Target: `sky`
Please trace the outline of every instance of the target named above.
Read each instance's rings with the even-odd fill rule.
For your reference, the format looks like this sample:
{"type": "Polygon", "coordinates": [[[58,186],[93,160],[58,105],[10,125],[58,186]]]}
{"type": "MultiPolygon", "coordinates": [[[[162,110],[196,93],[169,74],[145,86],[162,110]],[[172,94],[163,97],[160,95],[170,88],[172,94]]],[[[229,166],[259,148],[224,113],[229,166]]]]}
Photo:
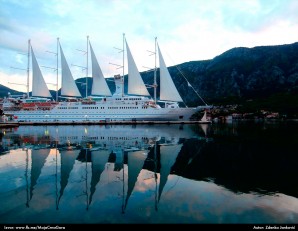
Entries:
{"type": "MultiPolygon", "coordinates": [[[[163,54],[166,65],[171,66],[186,62],[211,59],[234,47],[246,47],[251,48],[256,46],[290,44],[298,41],[298,0],[292,0],[130,0],[0,0],[0,84],[16,90],[26,92],[28,56],[28,43],[29,39],[45,80],[50,89],[56,89],[57,77],[57,59],[56,54],[58,37],[74,79],[86,76],[88,66],[88,76],[91,76],[90,51],[87,60],[87,35],[92,46],[100,66],[105,77],[111,77],[122,73],[122,69],[112,64],[123,65],[123,54],[118,50],[123,48],[123,33],[140,72],[154,68],[155,62],[154,56],[151,52],[155,50],[155,37],[163,54]]],[[[59,62],[58,69],[58,86],[61,87],[61,70],[59,62]]],[[[124,60],[124,72],[127,73],[126,64],[124,60]]],[[[29,71],[31,82],[31,65],[29,71]]]]}

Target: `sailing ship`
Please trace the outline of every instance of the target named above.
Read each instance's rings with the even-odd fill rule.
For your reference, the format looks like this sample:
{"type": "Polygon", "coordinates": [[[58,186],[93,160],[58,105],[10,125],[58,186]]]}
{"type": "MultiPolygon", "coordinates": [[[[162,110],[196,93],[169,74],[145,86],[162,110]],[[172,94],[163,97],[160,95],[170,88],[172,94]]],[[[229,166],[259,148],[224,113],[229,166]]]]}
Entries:
{"type": "MultiPolygon", "coordinates": [[[[160,49],[155,38],[155,50],[154,54],[157,55],[156,49],[158,49],[160,67],[160,96],[158,101],[156,95],[157,86],[156,79],[156,66],[154,70],[154,84],[150,87],[154,87],[154,98],[149,93],[147,87],[142,78],[139,72],[127,42],[123,34],[123,53],[126,47],[128,70],[128,85],[127,94],[124,94],[124,58],[123,61],[123,75],[115,75],[114,80],[116,89],[113,95],[110,90],[96,58],[94,51],[89,40],[87,49],[90,47],[92,63],[92,75],[93,81],[91,95],[83,98],[80,93],[72,75],[58,38],[57,43],[60,47],[61,65],[61,79],[62,79],[60,100],[63,96],[64,100],[56,101],[53,100],[45,82],[29,40],[29,46],[31,51],[32,61],[32,95],[30,98],[28,93],[22,97],[15,98],[10,96],[4,99],[3,106],[3,110],[5,114],[12,114],[17,122],[25,121],[28,122],[53,122],[58,121],[62,122],[81,121],[115,121],[119,120],[124,121],[186,121],[195,113],[211,107],[207,105],[192,107],[180,107],[179,104],[183,101],[173,81],[167,68],[160,49]]],[[[57,48],[57,56],[59,50],[57,48]]]]}

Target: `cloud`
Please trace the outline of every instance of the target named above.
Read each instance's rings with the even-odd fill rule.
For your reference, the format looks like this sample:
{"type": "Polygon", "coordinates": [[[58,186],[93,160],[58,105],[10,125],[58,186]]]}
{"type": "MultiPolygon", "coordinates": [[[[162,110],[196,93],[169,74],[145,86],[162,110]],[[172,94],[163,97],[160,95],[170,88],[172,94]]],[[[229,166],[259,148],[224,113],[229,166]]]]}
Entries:
{"type": "MultiPolygon", "coordinates": [[[[58,36],[69,64],[86,65],[85,57],[75,49],[86,50],[86,39],[88,35],[105,76],[112,76],[120,71],[108,63],[122,63],[122,55],[112,47],[122,48],[122,33],[125,33],[132,53],[140,72],[148,70],[142,66],[154,67],[154,59],[146,50],[154,51],[154,38],[157,37],[165,59],[166,64],[170,66],[189,61],[210,59],[234,47],[242,46],[249,47],[264,45],[276,45],[296,42],[298,38],[298,2],[294,0],[285,1],[281,0],[230,0],[224,1],[206,0],[154,0],[150,1],[144,0],[54,0],[44,1],[28,0],[24,1],[10,0],[0,0],[1,6],[0,13],[0,46],[1,70],[10,73],[7,68],[20,60],[15,59],[18,52],[27,53],[27,40],[30,39],[39,63],[46,66],[55,66],[55,57],[46,51],[56,52],[58,36]]],[[[44,70],[45,76],[50,70],[44,70]]],[[[75,78],[81,77],[74,74],[75,78]]],[[[79,76],[83,73],[75,73],[79,76]]]]}
{"type": "Polygon", "coordinates": [[[16,58],[17,63],[24,64],[24,56],[20,54],[18,54],[17,53],[16,58]]]}
{"type": "Polygon", "coordinates": [[[25,85],[26,85],[26,79],[27,79],[25,71],[20,70],[18,74],[16,70],[15,73],[5,73],[1,71],[0,72],[0,78],[1,84],[6,86],[12,89],[18,90],[19,91],[24,92],[28,91],[25,89],[27,89],[25,85]]]}

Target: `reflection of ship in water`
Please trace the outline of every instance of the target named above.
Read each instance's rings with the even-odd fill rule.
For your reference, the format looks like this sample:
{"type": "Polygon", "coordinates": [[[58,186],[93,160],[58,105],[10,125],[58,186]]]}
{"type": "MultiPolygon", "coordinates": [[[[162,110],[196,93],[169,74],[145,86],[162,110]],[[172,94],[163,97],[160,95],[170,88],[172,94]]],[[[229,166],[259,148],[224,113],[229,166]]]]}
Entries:
{"type": "MultiPolygon", "coordinates": [[[[163,189],[167,182],[168,177],[171,172],[171,168],[175,162],[176,158],[180,152],[183,142],[186,137],[180,137],[176,133],[176,137],[172,136],[146,137],[142,136],[143,142],[139,143],[134,141],[135,146],[127,145],[123,141],[122,145],[116,144],[110,152],[109,150],[112,146],[106,149],[92,149],[92,147],[82,149],[77,159],[83,162],[91,162],[91,172],[90,193],[88,192],[88,188],[86,187],[87,198],[89,198],[87,208],[91,204],[93,195],[100,180],[101,175],[105,170],[105,164],[108,162],[114,165],[113,171],[120,172],[117,176],[122,182],[122,196],[123,200],[122,205],[122,213],[124,213],[139,177],[142,170],[145,169],[153,173],[156,184],[156,196],[155,207],[157,211],[157,204],[161,197],[163,189]]],[[[131,137],[127,137],[128,142],[131,137]]],[[[87,180],[87,175],[85,179],[87,180]]]]}
{"type": "Polygon", "coordinates": [[[68,185],[73,183],[70,180],[70,176],[76,164],[86,169],[84,179],[84,188],[83,192],[86,196],[87,210],[91,204],[95,194],[101,180],[102,173],[107,170],[107,164],[113,165],[112,171],[116,172],[114,181],[123,182],[123,200],[122,211],[124,212],[130,197],[138,180],[138,176],[142,169],[146,169],[155,174],[156,182],[159,182],[158,196],[157,200],[160,200],[163,188],[166,183],[171,168],[185,140],[191,138],[195,137],[199,138],[197,134],[187,127],[175,126],[168,126],[163,129],[153,126],[142,126],[135,128],[124,126],[97,127],[96,129],[89,129],[90,127],[77,126],[76,129],[70,129],[68,134],[66,128],[60,127],[34,127],[29,133],[27,129],[22,129],[15,131],[14,136],[19,135],[20,141],[23,147],[27,149],[27,162],[26,166],[27,184],[27,205],[29,208],[29,203],[34,197],[34,191],[37,185],[47,158],[50,152],[56,152],[54,160],[56,167],[55,173],[56,179],[56,209],[58,209],[66,189],[68,185]],[[92,169],[88,173],[88,168],[92,169]]]}
{"type": "MultiPolygon", "coordinates": [[[[128,178],[127,179],[127,189],[125,201],[123,201],[124,203],[122,207],[122,212],[124,212],[128,202],[129,198],[132,193],[133,190],[139,174],[142,168],[143,168],[144,162],[147,156],[148,152],[149,151],[129,151],[127,155],[127,174],[128,178]]],[[[125,179],[123,174],[123,184],[125,179]]],[[[123,197],[125,194],[125,192],[123,192],[123,197]]]]}
{"type": "Polygon", "coordinates": [[[162,194],[164,188],[167,182],[168,178],[169,175],[172,174],[172,168],[174,164],[176,161],[177,157],[180,152],[183,145],[183,143],[170,143],[172,144],[167,143],[167,144],[156,142],[155,146],[154,147],[150,153],[149,153],[144,165],[143,168],[154,172],[154,176],[156,185],[155,196],[155,208],[157,211],[158,207],[158,202],[160,201],[162,194]],[[158,183],[159,180],[159,185],[158,183]]]}
{"type": "MultiPolygon", "coordinates": [[[[31,174],[30,178],[31,182],[30,187],[29,201],[31,201],[32,200],[34,187],[36,186],[38,179],[41,173],[43,167],[50,152],[50,150],[48,149],[32,149],[31,154],[31,158],[32,162],[31,167],[31,174]]],[[[29,207],[29,204],[28,205],[29,207]]]]}
{"type": "MultiPolygon", "coordinates": [[[[35,187],[37,187],[39,179],[41,175],[42,170],[49,155],[51,151],[51,149],[47,148],[41,148],[37,149],[33,147],[30,149],[26,148],[26,165],[25,176],[27,197],[26,206],[30,208],[30,202],[33,198],[34,192],[35,187]]],[[[63,195],[65,189],[68,184],[69,176],[73,168],[76,159],[80,151],[81,150],[60,150],[60,158],[58,158],[58,148],[52,150],[55,150],[55,155],[54,159],[55,165],[55,175],[56,187],[55,191],[56,197],[56,209],[59,210],[59,204],[60,200],[63,195]],[[58,172],[60,172],[60,190],[58,190],[58,172]],[[58,159],[60,159],[60,167],[58,164],[58,159]],[[59,166],[60,168],[58,171],[59,166]]]]}
{"type": "Polygon", "coordinates": [[[212,125],[208,125],[205,130],[209,135],[212,131],[213,143],[209,136],[205,137],[201,125],[196,127],[199,131],[194,132],[186,126],[141,126],[133,127],[129,126],[87,127],[80,126],[32,127],[32,136],[27,128],[4,134],[1,141],[4,145],[10,142],[28,148],[26,169],[27,183],[27,201],[32,206],[39,198],[34,194],[39,194],[43,180],[42,176],[46,175],[45,167],[49,168],[53,155],[48,159],[46,150],[52,154],[56,152],[56,195],[57,208],[69,203],[70,197],[75,197],[82,191],[85,196],[84,205],[95,207],[102,199],[105,193],[114,193],[114,200],[122,204],[123,212],[128,211],[138,197],[142,184],[148,186],[147,190],[151,192],[155,185],[155,204],[157,209],[159,200],[164,201],[167,189],[169,189],[168,179],[171,174],[198,181],[210,181],[236,193],[254,193],[262,195],[280,193],[298,197],[296,183],[298,179],[296,172],[298,159],[294,151],[297,146],[295,137],[291,140],[281,137],[278,142],[272,143],[270,138],[277,135],[270,129],[261,132],[262,136],[248,128],[249,132],[242,133],[242,130],[233,129],[231,134],[224,133],[222,129],[218,130],[212,125]],[[78,191],[74,192],[74,181],[78,182],[75,187],[78,191]],[[68,148],[63,148],[64,143],[70,144],[68,148]]]}
{"type": "MultiPolygon", "coordinates": [[[[178,142],[170,143],[163,143],[164,139],[159,140],[154,140],[148,148],[142,149],[134,148],[124,149],[116,148],[116,152],[110,152],[106,150],[99,150],[91,151],[87,149],[82,149],[77,159],[84,162],[91,162],[91,170],[90,193],[86,183],[86,195],[88,200],[87,207],[91,204],[93,195],[100,180],[101,175],[105,170],[105,166],[106,162],[113,163],[114,168],[113,171],[119,172],[120,179],[122,182],[122,195],[123,199],[122,206],[122,213],[124,213],[139,177],[142,170],[145,169],[153,173],[156,184],[156,197],[155,206],[156,210],[164,188],[167,182],[168,177],[171,173],[171,169],[174,164],[183,144],[178,142]]],[[[87,175],[85,179],[87,180],[87,175]]]]}
{"type": "Polygon", "coordinates": [[[57,210],[59,207],[59,203],[63,195],[65,189],[68,183],[70,174],[74,166],[75,162],[76,159],[80,151],[81,150],[62,150],[61,152],[60,150],[61,166],[61,173],[60,186],[60,190],[57,202],[57,210]]]}
{"type": "Polygon", "coordinates": [[[92,163],[92,168],[90,188],[90,195],[89,199],[88,204],[91,204],[93,196],[96,190],[96,186],[100,180],[100,177],[102,173],[105,169],[105,166],[108,161],[110,154],[111,153],[107,150],[94,150],[96,151],[92,151],[91,161],[92,163]]]}
{"type": "MultiPolygon", "coordinates": [[[[69,126],[21,126],[11,133],[6,133],[3,137],[3,142],[8,146],[12,148],[28,146],[34,146],[34,148],[53,148],[57,144],[59,149],[79,148],[87,144],[92,145],[92,150],[99,148],[109,148],[109,146],[114,148],[120,146],[124,148],[144,146],[146,143],[150,142],[149,138],[159,139],[163,138],[167,142],[171,142],[175,139],[195,137],[200,138],[201,136],[190,127],[192,126],[180,125],[157,125],[159,126],[149,125],[132,126],[126,125],[88,126],[69,126]]],[[[203,129],[201,129],[201,130],[203,134],[203,129]]]]}
{"type": "Polygon", "coordinates": [[[50,149],[34,149],[28,150],[30,149],[25,149],[26,154],[25,171],[26,191],[26,207],[29,207],[30,202],[32,199],[34,194],[34,190],[37,184],[43,168],[45,164],[47,158],[50,152],[50,149]]]}
{"type": "Polygon", "coordinates": [[[195,180],[212,182],[236,193],[253,193],[259,195],[273,195],[280,193],[293,196],[298,197],[297,183],[298,181],[297,169],[298,157],[294,150],[297,150],[297,126],[292,128],[282,128],[288,132],[292,131],[292,135],[289,140],[289,135],[281,135],[279,130],[272,128],[263,129],[260,126],[249,124],[249,126],[237,127],[228,127],[227,132],[212,125],[212,137],[215,141],[211,143],[198,143],[196,139],[190,139],[185,142],[172,168],[173,174],[195,180]]]}
{"type": "Polygon", "coordinates": [[[7,146],[3,146],[2,142],[2,138],[4,134],[2,133],[4,132],[0,131],[0,155],[2,155],[8,153],[9,153],[8,147],[7,146]]]}

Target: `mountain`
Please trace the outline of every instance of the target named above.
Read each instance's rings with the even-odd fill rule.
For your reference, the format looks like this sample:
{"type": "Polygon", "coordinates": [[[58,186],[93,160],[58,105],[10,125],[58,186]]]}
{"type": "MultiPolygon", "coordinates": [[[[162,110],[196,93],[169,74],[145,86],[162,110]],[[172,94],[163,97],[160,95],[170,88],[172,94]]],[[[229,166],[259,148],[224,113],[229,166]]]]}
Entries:
{"type": "MultiPolygon", "coordinates": [[[[200,96],[209,104],[215,105],[236,104],[244,105],[246,110],[256,110],[265,109],[272,110],[294,114],[298,114],[298,42],[297,43],[274,46],[260,46],[252,48],[239,47],[231,49],[216,57],[210,60],[196,61],[192,61],[169,67],[169,71],[184,101],[188,106],[192,106],[202,104],[202,102],[195,92],[189,87],[185,79],[186,78],[200,96]]],[[[144,72],[140,74],[146,84],[153,84],[153,72],[144,72]]],[[[87,78],[81,78],[76,80],[79,89],[82,95],[85,96],[86,88],[85,82],[87,78]]],[[[14,94],[19,93],[0,85],[0,97],[6,96],[8,91],[14,94]]],[[[116,87],[112,81],[108,81],[108,85],[113,93],[116,87]]],[[[92,78],[88,77],[88,95],[91,91],[92,78]]],[[[153,95],[153,88],[149,88],[150,95],[153,95]]],[[[127,84],[127,76],[125,76],[125,92],[127,84]]],[[[157,82],[159,82],[159,74],[157,70],[157,82]]],[[[53,97],[56,93],[52,91],[53,97]]]]}
{"type": "Polygon", "coordinates": [[[229,98],[233,98],[237,100],[257,99],[274,95],[280,93],[288,93],[290,94],[297,93],[298,87],[298,43],[288,45],[272,46],[264,46],[252,48],[246,48],[240,47],[229,50],[211,60],[205,61],[190,62],[179,65],[180,69],[187,74],[189,81],[204,99],[214,102],[223,102],[229,98]]]}
{"type": "MultiPolygon", "coordinates": [[[[292,44],[273,46],[262,46],[251,48],[240,47],[231,49],[216,57],[210,60],[186,62],[169,68],[171,74],[178,89],[187,105],[196,105],[201,102],[199,98],[187,84],[183,76],[185,76],[189,82],[204,100],[209,104],[217,105],[240,104],[244,105],[244,110],[253,111],[262,109],[273,110],[298,115],[298,42],[292,44]]],[[[143,73],[143,78],[146,83],[150,82],[149,79],[153,79],[153,73],[143,73]]]]}
{"type": "Polygon", "coordinates": [[[8,93],[11,93],[13,95],[21,95],[25,94],[23,92],[19,92],[15,90],[9,88],[0,84],[0,97],[2,98],[7,97],[8,93]]]}

